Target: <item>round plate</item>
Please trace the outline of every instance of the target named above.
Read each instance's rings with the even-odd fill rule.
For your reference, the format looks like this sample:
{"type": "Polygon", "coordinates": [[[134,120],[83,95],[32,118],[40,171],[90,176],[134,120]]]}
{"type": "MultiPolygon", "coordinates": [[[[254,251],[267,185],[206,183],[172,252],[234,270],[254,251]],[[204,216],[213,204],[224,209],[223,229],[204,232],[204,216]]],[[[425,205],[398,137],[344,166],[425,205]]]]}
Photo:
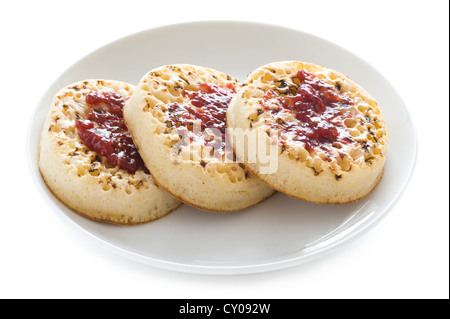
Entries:
{"type": "Polygon", "coordinates": [[[73,224],[112,250],[126,257],[151,265],[169,269],[196,273],[225,274],[255,273],[283,268],[306,262],[330,252],[333,248],[366,231],[384,216],[398,199],[405,188],[414,168],[417,149],[417,137],[407,108],[395,90],[382,75],[360,58],[333,43],[299,31],[270,25],[240,22],[216,22],[187,23],[156,28],[129,36],[102,47],[74,64],[53,83],[37,106],[29,127],[29,154],[31,169],[39,189],[51,207],[73,224]],[[283,60],[297,60],[315,63],[343,72],[371,93],[379,103],[387,121],[390,137],[389,150],[383,179],[369,196],[355,203],[340,205],[321,205],[298,200],[279,193],[259,205],[244,211],[226,214],[217,214],[200,211],[185,205],[163,218],[148,224],[136,226],[118,226],[89,220],[78,215],[59,202],[48,190],[41,177],[38,167],[38,148],[40,131],[53,97],[59,89],[74,82],[91,78],[100,78],[124,81],[137,84],[143,75],[151,69],[165,64],[186,63],[209,67],[222,71],[242,81],[251,71],[264,64],[283,60]]]}

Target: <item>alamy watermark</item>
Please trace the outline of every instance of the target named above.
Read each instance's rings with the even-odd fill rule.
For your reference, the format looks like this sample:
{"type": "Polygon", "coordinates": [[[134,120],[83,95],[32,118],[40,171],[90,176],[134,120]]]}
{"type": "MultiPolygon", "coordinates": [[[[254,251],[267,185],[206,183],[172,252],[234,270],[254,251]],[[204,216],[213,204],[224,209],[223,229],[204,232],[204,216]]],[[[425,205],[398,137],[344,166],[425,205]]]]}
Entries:
{"type": "Polygon", "coordinates": [[[173,163],[192,162],[196,162],[206,166],[205,158],[206,159],[221,163],[247,163],[256,164],[260,174],[272,174],[276,172],[278,168],[278,134],[275,130],[264,131],[256,129],[227,128],[225,134],[216,128],[202,128],[200,122],[193,122],[195,123],[187,127],[183,126],[173,129],[171,133],[178,135],[179,139],[172,147],[171,152],[171,159],[173,163]]]}

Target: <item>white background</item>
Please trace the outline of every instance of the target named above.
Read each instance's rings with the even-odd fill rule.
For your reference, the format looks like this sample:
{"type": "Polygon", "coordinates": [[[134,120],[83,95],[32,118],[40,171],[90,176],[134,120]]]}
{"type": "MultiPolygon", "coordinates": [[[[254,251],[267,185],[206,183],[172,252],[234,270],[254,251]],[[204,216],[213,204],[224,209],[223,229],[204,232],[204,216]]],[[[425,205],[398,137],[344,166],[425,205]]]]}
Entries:
{"type": "Polygon", "coordinates": [[[448,178],[449,158],[449,90],[449,31],[448,0],[418,1],[263,1],[174,1],[79,1],[7,1],[0,8],[0,85],[2,116],[0,124],[2,177],[1,181],[0,258],[0,298],[449,298],[449,182],[448,178]],[[49,208],[40,195],[31,179],[26,159],[26,134],[31,114],[48,86],[67,68],[83,56],[105,44],[136,32],[163,25],[198,20],[239,20],[271,23],[304,31],[331,41],[355,53],[378,69],[399,92],[409,109],[417,127],[419,142],[419,154],[415,173],[404,195],[391,212],[375,228],[319,260],[291,268],[267,273],[235,276],[208,276],[187,274],[158,269],[124,259],[96,245],[49,208]]]}

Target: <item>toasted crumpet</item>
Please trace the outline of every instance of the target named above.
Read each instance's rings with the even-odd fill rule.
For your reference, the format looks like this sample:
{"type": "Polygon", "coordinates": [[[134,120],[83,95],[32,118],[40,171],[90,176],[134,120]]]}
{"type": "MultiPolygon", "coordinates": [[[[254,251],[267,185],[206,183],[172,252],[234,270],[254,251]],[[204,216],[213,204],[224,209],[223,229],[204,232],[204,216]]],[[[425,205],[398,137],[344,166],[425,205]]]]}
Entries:
{"type": "Polygon", "coordinates": [[[88,113],[93,111],[86,102],[86,97],[93,92],[101,92],[111,94],[116,93],[125,100],[129,99],[133,94],[135,87],[123,82],[104,80],[86,80],[69,85],[57,93],[51,106],[42,131],[39,149],[39,168],[45,182],[51,191],[59,200],[79,214],[91,219],[118,224],[139,224],[149,222],[162,217],[178,207],[181,203],[155,184],[152,176],[141,169],[131,173],[127,170],[111,165],[106,158],[89,149],[80,137],[77,125],[80,121],[86,120],[88,113]]]}
{"type": "Polygon", "coordinates": [[[142,157],[158,184],[180,200],[199,209],[216,212],[227,212],[239,210],[252,206],[269,197],[275,191],[254,177],[242,164],[233,161],[233,152],[227,153],[224,133],[226,109],[239,84],[235,79],[219,71],[199,66],[181,64],[162,66],[148,72],[141,80],[133,96],[126,104],[124,110],[124,118],[142,157]]]}
{"type": "Polygon", "coordinates": [[[388,148],[388,132],[385,121],[376,101],[369,93],[342,73],[314,64],[297,61],[285,61],[271,63],[260,67],[249,75],[231,102],[227,114],[227,125],[234,129],[249,129],[259,134],[265,141],[259,141],[261,145],[270,144],[276,147],[276,171],[266,174],[261,172],[262,163],[258,156],[255,161],[250,161],[249,148],[239,135],[234,136],[232,143],[237,156],[243,160],[247,168],[270,186],[293,197],[319,203],[346,203],[355,201],[364,197],[372,191],[382,177],[388,148]]]}

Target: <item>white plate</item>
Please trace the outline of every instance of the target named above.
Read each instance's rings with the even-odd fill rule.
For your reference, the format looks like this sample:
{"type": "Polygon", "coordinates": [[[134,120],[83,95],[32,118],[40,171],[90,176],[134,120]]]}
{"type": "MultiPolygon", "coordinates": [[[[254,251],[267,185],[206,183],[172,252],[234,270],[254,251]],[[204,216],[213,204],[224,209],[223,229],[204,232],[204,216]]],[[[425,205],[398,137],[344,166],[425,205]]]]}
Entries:
{"type": "Polygon", "coordinates": [[[361,59],[337,45],[303,32],[270,25],[239,22],[196,22],[156,28],[126,37],[101,48],[77,62],[60,76],[48,90],[38,105],[29,127],[29,155],[31,168],[39,189],[51,207],[81,230],[114,251],[129,258],[151,265],[179,271],[214,274],[233,274],[261,272],[283,268],[306,262],[330,252],[333,248],[366,231],[383,217],[398,199],[405,188],[414,168],[417,149],[417,139],[414,127],[406,107],[395,90],[382,75],[361,59]],[[70,83],[89,78],[103,78],[137,83],[148,70],[165,64],[186,63],[216,68],[241,80],[254,69],[267,63],[281,60],[300,60],[323,65],[345,73],[369,91],[378,101],[386,117],[390,136],[389,154],[383,179],[375,190],[367,197],[355,203],[342,205],[320,205],[294,199],[279,193],[257,206],[244,211],[228,214],[218,214],[203,212],[185,205],[158,221],[140,226],[123,227],[92,221],[81,217],[61,204],[48,190],[40,176],[37,163],[39,136],[47,111],[56,92],[70,83]]]}

